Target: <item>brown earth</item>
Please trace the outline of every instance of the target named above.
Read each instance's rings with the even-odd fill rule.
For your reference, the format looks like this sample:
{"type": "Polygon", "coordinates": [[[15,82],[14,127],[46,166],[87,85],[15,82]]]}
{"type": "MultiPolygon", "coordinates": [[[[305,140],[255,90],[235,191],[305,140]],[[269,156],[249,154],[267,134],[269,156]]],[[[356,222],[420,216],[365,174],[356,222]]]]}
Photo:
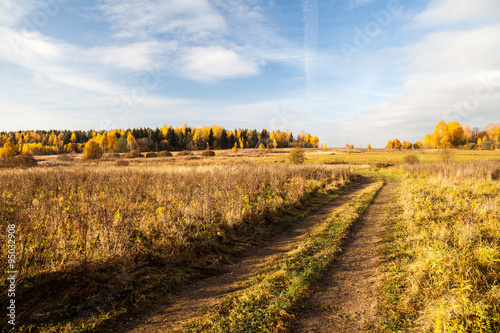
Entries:
{"type": "Polygon", "coordinates": [[[382,262],[381,248],[383,244],[387,209],[395,190],[395,183],[389,181],[378,194],[362,219],[353,226],[351,236],[347,239],[340,255],[333,263],[323,279],[317,282],[313,288],[310,298],[306,301],[297,317],[297,322],[291,331],[296,332],[341,332],[346,333],[353,332],[378,332],[376,315],[377,295],[377,287],[381,277],[380,266],[382,262]]]}
{"type": "Polygon", "coordinates": [[[171,295],[157,301],[156,310],[128,323],[123,323],[113,328],[113,332],[173,332],[183,329],[205,309],[212,307],[220,302],[223,297],[227,296],[241,288],[241,284],[258,272],[260,268],[280,254],[291,249],[296,242],[302,237],[314,226],[363,189],[372,183],[371,179],[364,177],[361,182],[343,193],[334,201],[326,204],[314,213],[294,223],[293,227],[260,246],[246,252],[231,264],[224,267],[222,274],[201,280],[187,287],[176,295],[171,295]]]}

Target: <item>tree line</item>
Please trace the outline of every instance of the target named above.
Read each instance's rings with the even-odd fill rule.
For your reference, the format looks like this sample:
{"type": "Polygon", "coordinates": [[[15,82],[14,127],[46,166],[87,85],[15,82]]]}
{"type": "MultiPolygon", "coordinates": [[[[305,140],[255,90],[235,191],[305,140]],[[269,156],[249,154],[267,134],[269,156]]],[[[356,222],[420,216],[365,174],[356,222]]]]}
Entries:
{"type": "Polygon", "coordinates": [[[301,133],[295,138],[291,132],[261,130],[239,129],[229,130],[217,125],[194,128],[185,124],[181,127],[165,126],[153,129],[149,128],[117,129],[106,131],[73,131],[65,130],[4,132],[0,132],[0,156],[23,154],[43,155],[68,153],[73,152],[82,152],[86,143],[93,141],[97,143],[104,153],[122,153],[134,150],[138,150],[144,152],[169,150],[173,151],[215,149],[248,148],[319,147],[319,138],[308,133],[301,133]]]}
{"type": "Polygon", "coordinates": [[[457,148],[475,150],[479,149],[484,150],[490,150],[500,148],[500,123],[496,123],[490,122],[483,131],[476,127],[471,129],[468,123],[464,126],[455,121],[452,121],[447,123],[442,119],[436,126],[432,134],[427,134],[424,139],[413,143],[406,141],[401,142],[397,139],[388,141],[385,149],[418,149],[422,148],[431,149],[440,149],[457,148]]]}

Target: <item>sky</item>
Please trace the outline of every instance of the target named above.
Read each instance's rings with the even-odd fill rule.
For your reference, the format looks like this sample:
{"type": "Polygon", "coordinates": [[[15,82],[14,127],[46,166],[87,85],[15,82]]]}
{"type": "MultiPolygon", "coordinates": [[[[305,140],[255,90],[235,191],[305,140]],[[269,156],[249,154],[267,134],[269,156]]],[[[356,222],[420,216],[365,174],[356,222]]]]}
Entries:
{"type": "Polygon", "coordinates": [[[417,141],[433,130],[438,120],[453,121],[484,129],[489,122],[500,122],[500,0],[273,0],[1,0],[0,9],[0,131],[67,129],[74,130],[102,130],[118,128],[181,126],[185,123],[193,127],[218,124],[230,129],[243,128],[291,131],[295,134],[304,131],[317,136],[330,147],[342,147],[347,143],[360,147],[384,147],[389,139],[417,141]]]}

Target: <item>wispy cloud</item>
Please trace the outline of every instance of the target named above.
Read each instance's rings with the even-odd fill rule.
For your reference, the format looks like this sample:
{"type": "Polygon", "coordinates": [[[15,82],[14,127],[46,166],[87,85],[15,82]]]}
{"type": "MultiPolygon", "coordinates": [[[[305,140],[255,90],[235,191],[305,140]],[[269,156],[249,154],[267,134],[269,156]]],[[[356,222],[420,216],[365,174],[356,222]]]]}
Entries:
{"type": "Polygon", "coordinates": [[[145,1],[123,0],[106,0],[96,7],[103,13],[105,19],[112,23],[114,28],[117,32],[116,35],[120,37],[136,37],[149,38],[153,35],[162,34],[172,34],[181,35],[185,38],[196,40],[206,37],[215,31],[219,31],[224,30],[225,26],[223,18],[218,14],[207,0],[188,0],[178,1],[174,0],[158,1],[147,0],[145,1]]]}
{"type": "Polygon", "coordinates": [[[317,0],[303,0],[303,12],[305,28],[304,31],[305,64],[304,64],[307,82],[307,91],[309,95],[314,89],[315,77],[315,61],[317,49],[318,33],[318,15],[317,0]]]}

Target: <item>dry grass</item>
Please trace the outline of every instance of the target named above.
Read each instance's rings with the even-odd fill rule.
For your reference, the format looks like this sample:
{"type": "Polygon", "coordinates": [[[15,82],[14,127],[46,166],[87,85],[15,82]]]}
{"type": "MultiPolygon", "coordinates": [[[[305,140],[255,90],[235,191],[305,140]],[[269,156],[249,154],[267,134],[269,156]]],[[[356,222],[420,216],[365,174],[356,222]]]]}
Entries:
{"type": "Polygon", "coordinates": [[[393,331],[410,330],[442,332],[500,332],[500,182],[491,179],[500,167],[498,162],[475,163],[405,166],[409,176],[403,181],[397,210],[393,215],[401,216],[393,225],[393,236],[389,252],[392,260],[388,265],[390,276],[385,285],[390,305],[386,309],[389,319],[386,327],[393,331]]]}
{"type": "MultiPolygon", "coordinates": [[[[118,166],[97,163],[70,166],[63,168],[6,169],[0,171],[0,221],[4,231],[7,224],[16,224],[16,238],[19,263],[18,267],[20,291],[40,288],[37,281],[46,281],[52,276],[58,276],[93,269],[99,271],[99,267],[120,267],[120,271],[130,271],[148,264],[185,266],[209,253],[217,253],[236,241],[251,238],[262,225],[271,222],[287,208],[300,206],[313,191],[346,181],[350,176],[349,168],[342,166],[313,165],[301,166],[280,165],[186,166],[165,164],[147,167],[141,164],[118,166]]],[[[2,290],[6,289],[5,276],[2,276],[2,290]]],[[[0,257],[5,258],[6,248],[2,247],[0,257]]]]}

